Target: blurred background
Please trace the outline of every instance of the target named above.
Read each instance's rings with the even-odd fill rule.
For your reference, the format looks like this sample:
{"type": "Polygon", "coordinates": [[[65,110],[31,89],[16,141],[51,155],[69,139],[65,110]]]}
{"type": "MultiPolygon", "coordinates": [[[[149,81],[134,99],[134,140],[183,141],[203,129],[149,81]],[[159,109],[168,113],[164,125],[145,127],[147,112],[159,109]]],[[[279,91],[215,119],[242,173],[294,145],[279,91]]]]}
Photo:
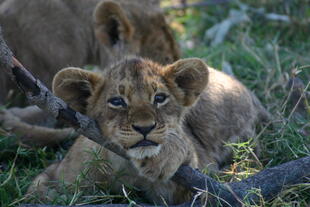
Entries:
{"type": "MultiPolygon", "coordinates": [[[[260,158],[253,156],[253,142],[230,145],[234,150],[234,161],[229,168],[225,169],[219,175],[210,175],[221,181],[238,181],[254,174],[265,168],[273,166],[302,157],[310,155],[310,80],[310,0],[242,0],[238,1],[232,0],[162,0],[161,5],[180,45],[183,57],[199,57],[205,60],[207,64],[236,77],[256,94],[273,116],[273,121],[268,126],[257,128],[262,150],[260,158]]],[[[16,206],[24,201],[24,194],[32,178],[46,167],[53,160],[62,158],[66,150],[62,149],[56,151],[46,148],[33,150],[19,147],[15,145],[14,138],[3,134],[0,140],[0,206],[16,206]]],[[[108,189],[100,189],[97,196],[86,196],[81,192],[71,196],[62,196],[53,203],[63,205],[118,202],[132,202],[141,200],[138,193],[133,190],[127,196],[121,195],[110,195],[108,189]]],[[[305,181],[305,183],[284,189],[282,193],[270,201],[262,201],[258,206],[297,206],[310,206],[310,183],[305,181]]]]}

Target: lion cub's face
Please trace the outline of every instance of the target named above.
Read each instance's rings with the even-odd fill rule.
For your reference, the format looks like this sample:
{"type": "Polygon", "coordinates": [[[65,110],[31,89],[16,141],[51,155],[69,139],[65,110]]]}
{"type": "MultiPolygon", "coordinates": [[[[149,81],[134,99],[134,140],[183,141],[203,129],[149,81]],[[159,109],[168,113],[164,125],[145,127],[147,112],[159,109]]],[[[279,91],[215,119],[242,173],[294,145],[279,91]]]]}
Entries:
{"type": "MultiPolygon", "coordinates": [[[[147,0],[145,1],[135,0],[137,1],[119,0],[115,1],[109,0],[102,0],[96,7],[94,14],[95,33],[97,38],[102,44],[103,48],[108,47],[109,49],[109,53],[114,57],[118,58],[127,54],[132,54],[141,56],[145,58],[149,58],[162,64],[166,64],[171,63],[179,59],[180,55],[178,46],[166,21],[163,12],[160,10],[159,5],[154,5],[147,0]]],[[[101,62],[106,64],[106,53],[102,53],[101,62]]]]}
{"type": "Polygon", "coordinates": [[[129,156],[139,159],[153,156],[159,153],[161,148],[165,144],[165,140],[171,138],[180,133],[182,116],[185,107],[190,106],[194,103],[207,84],[208,76],[207,66],[200,59],[186,59],[178,61],[174,64],[163,67],[152,62],[136,58],[131,58],[121,62],[104,71],[102,75],[80,69],[72,68],[65,69],[61,71],[55,76],[53,84],[53,89],[56,95],[61,97],[75,109],[88,114],[97,120],[104,134],[108,136],[112,141],[120,145],[127,150],[129,156]]]}

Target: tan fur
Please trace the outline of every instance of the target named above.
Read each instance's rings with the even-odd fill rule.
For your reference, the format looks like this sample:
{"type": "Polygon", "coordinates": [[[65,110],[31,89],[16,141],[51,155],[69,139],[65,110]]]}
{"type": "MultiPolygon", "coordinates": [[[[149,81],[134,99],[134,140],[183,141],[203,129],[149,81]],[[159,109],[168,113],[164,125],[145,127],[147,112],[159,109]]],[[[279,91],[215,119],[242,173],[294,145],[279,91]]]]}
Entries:
{"type": "MultiPolygon", "coordinates": [[[[10,110],[0,109],[0,118],[1,128],[14,134],[20,136],[20,144],[24,146],[30,146],[37,147],[50,145],[51,146],[56,145],[60,143],[65,139],[74,138],[78,137],[78,135],[73,128],[54,129],[40,126],[38,125],[32,125],[26,122],[17,116],[13,113],[21,111],[17,108],[11,108],[14,110],[10,110]]],[[[42,115],[40,112],[41,117],[39,118],[35,117],[31,117],[30,122],[35,118],[36,120],[43,119],[42,115]]],[[[29,114],[31,115],[35,115],[34,113],[26,113],[24,118],[27,119],[29,114]]],[[[23,115],[22,113],[18,115],[23,115]]],[[[31,112],[31,110],[27,111],[31,112]]]]}
{"type": "MultiPolygon", "coordinates": [[[[126,55],[138,55],[144,57],[150,58],[161,63],[171,63],[179,58],[179,51],[162,13],[158,6],[153,4],[148,0],[36,0],[2,0],[0,6],[0,24],[3,29],[3,34],[5,39],[15,55],[23,64],[28,69],[38,78],[50,87],[52,78],[61,68],[73,65],[75,66],[82,67],[87,64],[96,64],[102,66],[102,68],[126,55]]],[[[0,103],[4,103],[9,93],[10,89],[15,88],[15,83],[11,82],[7,77],[2,75],[0,78],[0,103]]]]}
{"type": "MultiPolygon", "coordinates": [[[[195,58],[180,60],[170,65],[162,66],[140,58],[129,58],[110,67],[100,74],[86,71],[76,68],[68,68],[61,71],[54,78],[53,87],[54,93],[71,104],[74,109],[85,112],[91,117],[96,119],[104,135],[112,141],[125,149],[131,160],[127,161],[101,147],[97,144],[82,136],[78,139],[61,162],[36,178],[28,192],[45,194],[48,181],[58,181],[63,180],[69,185],[74,183],[81,173],[89,169],[83,184],[87,185],[93,182],[106,183],[115,191],[120,191],[122,183],[130,184],[144,191],[149,199],[157,203],[163,203],[163,199],[169,204],[173,204],[188,201],[191,193],[169,180],[181,164],[187,164],[195,168],[203,168],[208,167],[216,169],[221,165],[231,159],[231,150],[223,144],[247,139],[255,135],[255,126],[260,113],[267,113],[256,98],[239,82],[233,78],[208,66],[199,59],[195,58]],[[95,151],[110,164],[103,169],[85,164],[96,157],[91,151],[95,151]],[[159,144],[156,146],[143,146],[131,148],[144,139],[149,140],[159,144]],[[136,129],[146,128],[150,126],[155,126],[144,135],[136,129]],[[112,182],[119,171],[125,172],[118,182],[112,182]],[[159,94],[166,94],[167,100],[158,102],[159,94]],[[114,97],[122,97],[125,102],[114,102],[114,97]]],[[[105,161],[99,164],[104,165],[105,161]]]]}

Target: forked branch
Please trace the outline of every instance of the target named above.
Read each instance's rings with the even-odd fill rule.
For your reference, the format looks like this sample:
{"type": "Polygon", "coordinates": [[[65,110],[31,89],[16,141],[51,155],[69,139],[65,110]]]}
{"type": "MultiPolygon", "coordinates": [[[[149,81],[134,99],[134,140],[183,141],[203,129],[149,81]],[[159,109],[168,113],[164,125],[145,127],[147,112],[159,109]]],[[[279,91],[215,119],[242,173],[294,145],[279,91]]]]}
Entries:
{"type": "MultiPolygon", "coordinates": [[[[257,174],[249,178],[239,182],[229,183],[220,183],[211,178],[188,166],[181,166],[172,179],[176,182],[195,192],[200,191],[205,191],[208,195],[208,201],[211,205],[224,206],[242,206],[245,201],[252,203],[258,202],[260,198],[269,199],[278,194],[287,184],[296,184],[302,182],[303,177],[310,175],[310,156],[286,163],[269,169],[264,170],[257,174]],[[259,192],[255,191],[257,188],[259,192]]],[[[17,59],[13,57],[11,52],[4,41],[0,32],[0,67],[7,72],[11,74],[12,78],[26,95],[31,104],[35,104],[56,118],[66,122],[75,128],[77,132],[85,136],[126,159],[128,158],[124,150],[117,146],[107,141],[106,137],[101,132],[96,121],[70,108],[64,101],[59,98],[54,96],[40,81],[33,77],[31,73],[27,71],[17,59]]],[[[89,205],[89,207],[103,207],[107,206],[112,207],[125,206],[121,204],[111,204],[107,205],[89,205]]],[[[20,205],[24,207],[49,207],[42,205],[20,205]]],[[[192,205],[191,203],[185,203],[178,206],[179,207],[192,205]]],[[[200,206],[200,202],[196,201],[193,206],[200,206]]]]}

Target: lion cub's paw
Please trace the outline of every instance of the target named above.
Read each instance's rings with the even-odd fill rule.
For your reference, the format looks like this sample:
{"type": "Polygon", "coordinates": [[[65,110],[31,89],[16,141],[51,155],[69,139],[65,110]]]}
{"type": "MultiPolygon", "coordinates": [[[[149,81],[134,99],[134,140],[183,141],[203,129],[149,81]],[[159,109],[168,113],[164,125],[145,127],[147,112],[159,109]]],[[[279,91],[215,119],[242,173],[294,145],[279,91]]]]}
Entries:
{"type": "Polygon", "coordinates": [[[136,159],[132,160],[133,163],[138,170],[140,176],[144,177],[153,182],[157,181],[166,182],[174,175],[180,165],[180,164],[177,163],[170,160],[166,158],[164,159],[159,159],[156,155],[155,157],[142,159],[136,159]]]}

